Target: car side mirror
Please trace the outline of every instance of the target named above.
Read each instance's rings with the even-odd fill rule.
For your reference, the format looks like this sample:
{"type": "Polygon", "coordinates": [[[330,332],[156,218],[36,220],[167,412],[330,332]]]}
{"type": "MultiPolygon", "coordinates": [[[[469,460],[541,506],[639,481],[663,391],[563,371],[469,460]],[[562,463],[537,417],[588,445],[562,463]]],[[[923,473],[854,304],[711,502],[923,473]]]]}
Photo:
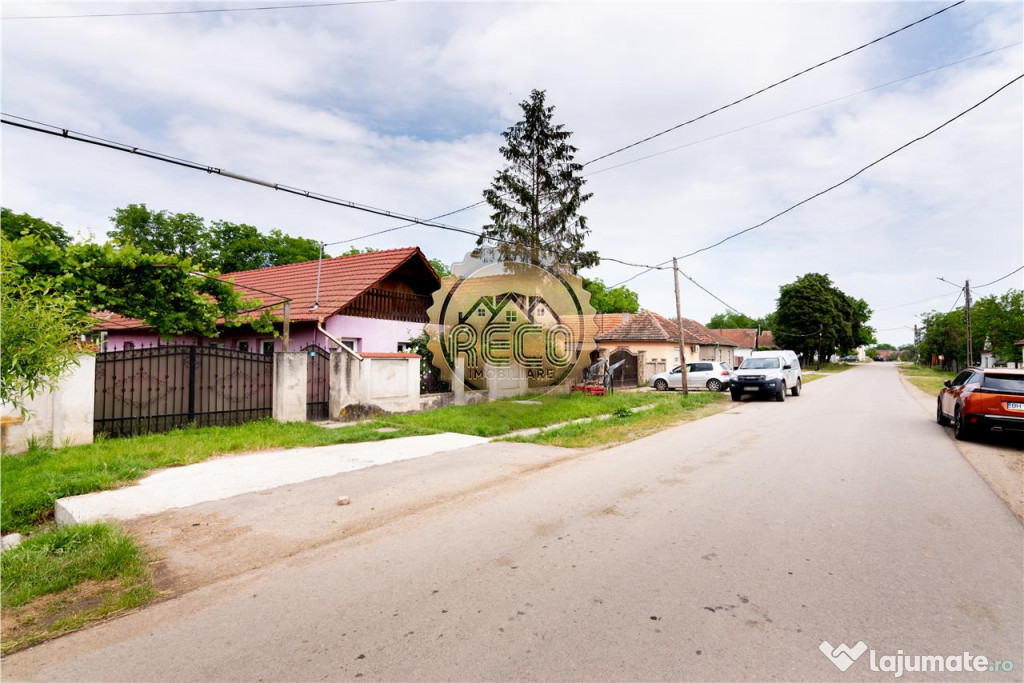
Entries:
{"type": "Polygon", "coordinates": [[[783,366],[783,369],[786,370],[792,369],[792,366],[787,364],[783,366]]]}
{"type": "Polygon", "coordinates": [[[951,380],[948,380],[948,379],[943,382],[943,386],[947,387],[948,388],[952,386],[951,380]]]}

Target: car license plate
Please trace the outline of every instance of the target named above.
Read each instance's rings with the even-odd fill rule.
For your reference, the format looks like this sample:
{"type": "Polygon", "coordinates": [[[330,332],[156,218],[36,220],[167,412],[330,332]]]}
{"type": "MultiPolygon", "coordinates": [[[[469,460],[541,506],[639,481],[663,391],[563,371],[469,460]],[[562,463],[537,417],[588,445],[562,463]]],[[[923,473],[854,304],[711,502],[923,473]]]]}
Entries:
{"type": "Polygon", "coordinates": [[[1006,405],[1008,410],[1013,410],[1024,411],[1024,403],[1016,402],[1008,402],[1006,405]]]}
{"type": "Polygon", "coordinates": [[[750,391],[756,391],[760,388],[759,387],[755,385],[748,385],[744,387],[744,389],[750,391]]]}

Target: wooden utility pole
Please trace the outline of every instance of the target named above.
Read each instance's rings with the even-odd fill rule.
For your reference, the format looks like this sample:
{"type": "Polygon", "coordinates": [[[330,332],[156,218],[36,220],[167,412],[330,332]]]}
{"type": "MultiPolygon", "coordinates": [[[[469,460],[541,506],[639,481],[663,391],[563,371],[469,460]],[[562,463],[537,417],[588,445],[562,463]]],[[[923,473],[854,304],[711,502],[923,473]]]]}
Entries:
{"type": "Polygon", "coordinates": [[[679,340],[680,363],[681,373],[681,387],[684,395],[688,394],[688,384],[687,365],[685,355],[685,347],[681,309],[681,297],[679,281],[679,272],[677,264],[677,260],[674,256],[673,263],[675,294],[679,340]]]}
{"type": "Polygon", "coordinates": [[[973,363],[972,329],[971,326],[971,297],[969,280],[965,280],[965,315],[966,333],[967,367],[971,367],[973,363]]]}
{"type": "Polygon", "coordinates": [[[283,351],[289,351],[290,337],[290,301],[285,301],[283,305],[282,343],[283,351]]]}

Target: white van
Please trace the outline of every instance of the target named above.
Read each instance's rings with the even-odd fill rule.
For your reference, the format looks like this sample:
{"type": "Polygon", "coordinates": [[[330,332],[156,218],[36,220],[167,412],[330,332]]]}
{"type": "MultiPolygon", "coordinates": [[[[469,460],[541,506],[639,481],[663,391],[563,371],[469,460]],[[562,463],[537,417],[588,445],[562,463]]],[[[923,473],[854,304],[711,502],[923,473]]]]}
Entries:
{"type": "Polygon", "coordinates": [[[797,354],[790,350],[774,350],[770,351],[753,351],[733,374],[729,387],[733,401],[739,401],[744,393],[753,393],[771,395],[778,401],[784,401],[787,389],[794,396],[799,396],[802,390],[802,371],[797,354]]]}

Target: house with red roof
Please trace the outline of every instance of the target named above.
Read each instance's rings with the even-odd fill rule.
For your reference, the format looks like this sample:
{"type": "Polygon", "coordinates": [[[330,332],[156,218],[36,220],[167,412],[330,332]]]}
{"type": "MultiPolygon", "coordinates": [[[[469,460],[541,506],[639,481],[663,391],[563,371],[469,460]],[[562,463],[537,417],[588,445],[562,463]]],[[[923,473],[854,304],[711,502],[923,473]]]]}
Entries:
{"type": "Polygon", "coordinates": [[[744,360],[750,356],[751,351],[758,350],[775,349],[775,343],[772,331],[768,330],[759,331],[755,328],[726,328],[713,330],[716,335],[725,339],[736,345],[733,361],[734,367],[738,367],[744,360]]]}
{"type": "MultiPolygon", "coordinates": [[[[299,350],[311,344],[330,349],[332,337],[358,353],[404,353],[410,350],[409,340],[421,334],[427,322],[432,293],[441,287],[439,278],[419,248],[408,247],[224,274],[221,278],[229,281],[248,298],[257,297],[265,304],[289,301],[290,349],[299,350]]],[[[165,340],[143,321],[105,313],[98,328],[104,349],[109,351],[172,343],[206,345],[267,354],[282,350],[283,342],[278,324],[279,336],[257,332],[250,326],[224,327],[219,337],[209,338],[198,335],[183,335],[165,340]]]]}
{"type": "MultiPolygon", "coordinates": [[[[615,382],[621,386],[644,384],[649,376],[674,368],[679,365],[680,326],[676,320],[667,318],[651,311],[642,311],[637,314],[599,314],[595,320],[598,331],[595,336],[601,355],[612,363],[625,361],[615,372],[615,382]]],[[[696,321],[683,318],[681,327],[686,362],[719,361],[732,365],[734,344],[696,321]]]]}

